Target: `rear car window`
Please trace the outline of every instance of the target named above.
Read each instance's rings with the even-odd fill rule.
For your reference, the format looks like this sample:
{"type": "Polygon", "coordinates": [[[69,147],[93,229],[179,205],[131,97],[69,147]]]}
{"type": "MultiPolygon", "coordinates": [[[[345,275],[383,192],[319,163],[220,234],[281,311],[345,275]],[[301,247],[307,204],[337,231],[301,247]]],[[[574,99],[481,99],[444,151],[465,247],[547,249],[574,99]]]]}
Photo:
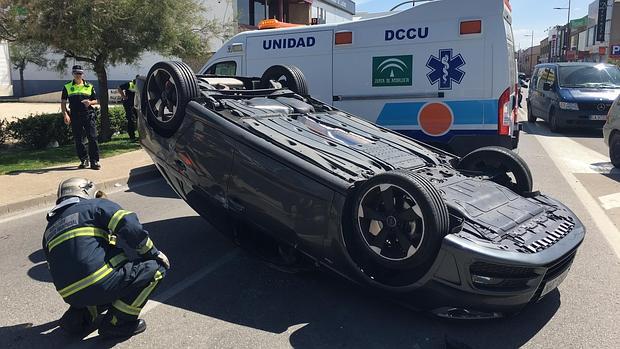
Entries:
{"type": "Polygon", "coordinates": [[[207,70],[207,74],[224,75],[232,76],[236,75],[236,62],[234,61],[226,61],[224,62],[216,63],[216,64],[212,66],[207,70]]]}

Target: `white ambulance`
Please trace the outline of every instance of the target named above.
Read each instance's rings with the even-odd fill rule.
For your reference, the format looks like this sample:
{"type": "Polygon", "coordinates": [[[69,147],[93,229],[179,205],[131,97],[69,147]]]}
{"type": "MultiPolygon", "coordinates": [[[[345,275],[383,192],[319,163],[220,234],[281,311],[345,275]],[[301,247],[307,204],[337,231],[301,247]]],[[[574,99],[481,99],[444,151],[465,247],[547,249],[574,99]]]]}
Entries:
{"type": "MultiPolygon", "coordinates": [[[[515,94],[517,90],[510,0],[438,0],[421,4],[404,11],[381,17],[344,23],[251,31],[240,33],[228,41],[207,63],[200,71],[205,74],[260,76],[271,66],[277,64],[298,66],[305,75],[311,95],[336,107],[402,133],[424,141],[448,144],[455,153],[462,154],[481,146],[494,145],[515,148],[518,142],[519,128],[516,123],[515,94]]],[[[277,21],[271,20],[272,27],[278,27],[277,21]]]]}

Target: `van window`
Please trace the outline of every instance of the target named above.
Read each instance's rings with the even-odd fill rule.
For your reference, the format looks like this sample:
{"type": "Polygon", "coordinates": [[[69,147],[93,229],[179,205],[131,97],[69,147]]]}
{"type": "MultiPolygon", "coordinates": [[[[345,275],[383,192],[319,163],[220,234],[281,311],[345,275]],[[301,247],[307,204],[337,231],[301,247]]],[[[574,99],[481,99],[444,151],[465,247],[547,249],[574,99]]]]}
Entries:
{"type": "Polygon", "coordinates": [[[532,74],[530,84],[531,87],[535,88],[538,80],[538,72],[541,70],[538,68],[536,68],[532,74]]]}
{"type": "Polygon", "coordinates": [[[548,74],[549,68],[540,68],[538,72],[537,79],[536,90],[542,91],[543,90],[543,86],[546,81],[546,78],[548,74]]]}
{"type": "Polygon", "coordinates": [[[555,68],[549,68],[548,70],[548,74],[546,78],[546,82],[552,85],[555,83],[556,79],[556,75],[555,68]]]}
{"type": "Polygon", "coordinates": [[[236,75],[236,68],[237,66],[235,61],[226,61],[224,62],[220,62],[208,68],[208,69],[205,74],[226,75],[232,76],[236,75]]]}
{"type": "Polygon", "coordinates": [[[588,65],[561,66],[559,70],[559,82],[562,87],[620,87],[620,70],[615,66],[599,64],[594,66],[588,65]]]}

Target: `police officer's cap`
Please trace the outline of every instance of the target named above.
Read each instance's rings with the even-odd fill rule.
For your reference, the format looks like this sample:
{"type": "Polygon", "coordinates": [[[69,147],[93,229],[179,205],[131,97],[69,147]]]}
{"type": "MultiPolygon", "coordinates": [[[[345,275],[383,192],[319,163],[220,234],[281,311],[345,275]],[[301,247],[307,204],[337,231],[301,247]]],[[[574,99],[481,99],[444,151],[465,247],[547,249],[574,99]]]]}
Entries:
{"type": "Polygon", "coordinates": [[[81,65],[74,65],[72,68],[72,73],[82,73],[83,75],[84,71],[81,65]]]}
{"type": "Polygon", "coordinates": [[[85,199],[89,199],[98,198],[104,196],[105,194],[97,189],[96,185],[91,181],[85,178],[75,177],[62,181],[59,185],[57,195],[57,203],[59,203],[65,199],[71,197],[79,197],[85,199]]]}

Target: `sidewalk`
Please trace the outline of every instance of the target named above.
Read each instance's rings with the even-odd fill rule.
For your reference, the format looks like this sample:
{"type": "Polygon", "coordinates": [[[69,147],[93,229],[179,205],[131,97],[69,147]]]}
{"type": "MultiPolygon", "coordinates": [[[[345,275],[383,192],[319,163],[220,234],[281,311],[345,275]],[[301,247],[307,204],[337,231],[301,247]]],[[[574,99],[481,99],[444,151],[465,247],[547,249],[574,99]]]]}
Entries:
{"type": "Polygon", "coordinates": [[[135,151],[103,159],[100,162],[102,166],[101,170],[77,169],[78,162],[76,158],[75,164],[71,164],[33,171],[26,171],[15,174],[0,175],[0,216],[16,213],[18,211],[42,205],[52,205],[56,199],[57,186],[61,180],[73,177],[85,177],[92,180],[99,185],[101,189],[105,191],[114,188],[117,184],[124,185],[132,182],[158,177],[158,171],[144,150],[135,151]]]}

